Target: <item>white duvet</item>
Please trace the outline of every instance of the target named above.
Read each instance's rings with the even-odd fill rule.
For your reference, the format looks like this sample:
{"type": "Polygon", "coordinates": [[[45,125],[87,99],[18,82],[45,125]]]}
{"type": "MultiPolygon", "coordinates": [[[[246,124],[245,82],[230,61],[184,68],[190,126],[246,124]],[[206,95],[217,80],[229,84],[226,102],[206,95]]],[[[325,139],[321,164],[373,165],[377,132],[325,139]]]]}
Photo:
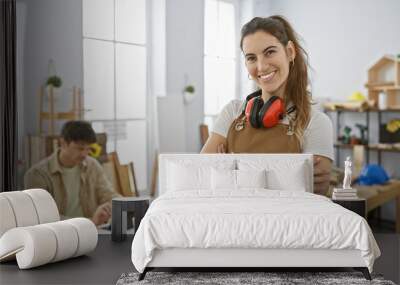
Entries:
{"type": "Polygon", "coordinates": [[[238,191],[189,191],[169,192],[154,200],[142,221],[134,238],[132,246],[132,261],[136,269],[141,273],[152,258],[155,249],[176,248],[256,248],[325,249],[359,249],[367,267],[371,273],[374,261],[380,255],[380,251],[366,221],[358,215],[332,202],[328,198],[306,192],[269,190],[263,189],[242,189],[238,191]]]}

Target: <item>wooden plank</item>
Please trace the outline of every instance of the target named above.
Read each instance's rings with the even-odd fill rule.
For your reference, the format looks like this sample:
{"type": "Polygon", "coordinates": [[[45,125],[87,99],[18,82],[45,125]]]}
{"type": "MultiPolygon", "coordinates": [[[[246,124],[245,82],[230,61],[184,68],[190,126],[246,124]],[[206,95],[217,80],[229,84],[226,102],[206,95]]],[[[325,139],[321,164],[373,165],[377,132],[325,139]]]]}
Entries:
{"type": "MultiPolygon", "coordinates": [[[[391,144],[378,144],[380,145],[375,144],[371,144],[369,145],[365,145],[363,146],[369,150],[371,150],[385,152],[400,152],[400,148],[395,147],[391,144]]],[[[338,143],[334,143],[334,147],[345,149],[351,149],[356,145],[338,143]]]]}
{"type": "Polygon", "coordinates": [[[376,195],[372,197],[367,200],[367,210],[368,212],[382,205],[383,204],[400,196],[400,187],[399,187],[384,191],[379,191],[378,195],[376,195]]]}
{"type": "Polygon", "coordinates": [[[112,160],[107,161],[109,162],[102,163],[102,166],[105,173],[109,181],[111,182],[113,189],[116,193],[121,194],[120,192],[118,178],[117,180],[115,168],[114,164],[112,160]]]}
{"type": "Polygon", "coordinates": [[[369,83],[365,84],[365,87],[368,88],[378,88],[393,87],[395,86],[395,82],[393,81],[388,81],[386,82],[381,82],[369,83]]]}
{"type": "Polygon", "coordinates": [[[96,133],[96,141],[101,147],[101,151],[100,155],[106,155],[107,153],[107,137],[106,133],[96,133]]]}
{"type": "Polygon", "coordinates": [[[395,66],[395,83],[396,85],[400,85],[400,61],[398,56],[395,66]]]}
{"type": "Polygon", "coordinates": [[[114,170],[117,183],[116,184],[116,192],[117,192],[122,195],[123,195],[122,188],[120,180],[120,178],[118,166],[120,165],[119,162],[118,156],[116,152],[113,152],[109,154],[109,161],[112,162],[114,167],[113,168],[114,170]]]}
{"type": "Polygon", "coordinates": [[[156,192],[157,181],[158,173],[158,152],[156,152],[153,164],[152,174],[151,179],[151,183],[150,196],[153,197],[155,196],[156,192]]]}
{"type": "Polygon", "coordinates": [[[120,181],[122,195],[126,197],[129,197],[134,196],[132,192],[131,191],[129,179],[129,172],[128,165],[119,165],[117,168],[118,172],[118,176],[120,181]]]}
{"type": "Polygon", "coordinates": [[[55,127],[55,118],[54,99],[53,86],[50,85],[48,90],[49,90],[50,109],[50,135],[54,135],[55,127]]]}
{"type": "Polygon", "coordinates": [[[76,118],[74,113],[72,112],[60,112],[52,114],[48,112],[41,112],[40,115],[41,119],[47,120],[51,120],[53,116],[54,120],[75,120],[76,118]]]}
{"type": "Polygon", "coordinates": [[[363,101],[357,102],[350,101],[348,102],[327,102],[323,104],[323,108],[327,110],[337,110],[341,111],[341,110],[362,112],[368,110],[370,106],[369,105],[367,101],[363,101]]]}
{"type": "Polygon", "coordinates": [[[72,92],[73,100],[71,112],[73,112],[75,118],[79,118],[77,103],[77,98],[78,100],[77,95],[76,86],[73,86],[73,94],[72,92]]]}
{"type": "Polygon", "coordinates": [[[43,131],[42,126],[42,116],[41,116],[43,105],[43,87],[40,87],[38,92],[39,100],[39,134],[42,134],[43,131]]]}
{"type": "Polygon", "coordinates": [[[83,112],[84,114],[83,103],[81,93],[81,89],[79,88],[77,89],[78,101],[78,119],[81,120],[83,119],[83,112]]]}
{"type": "Polygon", "coordinates": [[[365,146],[363,145],[354,145],[353,148],[353,168],[354,170],[352,175],[358,177],[361,171],[364,164],[365,158],[364,160],[365,146]]]}
{"type": "Polygon", "coordinates": [[[137,189],[137,186],[135,174],[133,162],[130,162],[128,165],[128,176],[129,180],[130,190],[132,194],[132,196],[139,196],[137,189]]]}
{"type": "Polygon", "coordinates": [[[129,172],[128,165],[122,165],[120,164],[118,156],[116,152],[112,152],[109,157],[114,163],[115,167],[117,180],[119,181],[119,190],[121,195],[127,197],[129,197],[134,196],[132,192],[130,187],[129,176],[129,172]]]}

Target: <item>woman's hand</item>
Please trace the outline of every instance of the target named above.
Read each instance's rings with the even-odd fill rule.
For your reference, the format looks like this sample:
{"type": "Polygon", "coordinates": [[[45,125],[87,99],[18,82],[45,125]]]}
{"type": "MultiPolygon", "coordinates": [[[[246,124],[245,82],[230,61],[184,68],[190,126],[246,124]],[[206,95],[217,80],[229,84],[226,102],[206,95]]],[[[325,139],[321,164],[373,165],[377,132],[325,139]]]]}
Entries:
{"type": "Polygon", "coordinates": [[[223,144],[219,144],[217,147],[217,153],[226,153],[225,145],[223,144]]]}
{"type": "Polygon", "coordinates": [[[226,151],[226,146],[227,142],[226,138],[218,134],[211,132],[211,134],[209,138],[207,140],[200,153],[225,153],[226,151]]]}
{"type": "Polygon", "coordinates": [[[325,195],[327,192],[329,188],[330,177],[332,164],[331,160],[325,157],[321,156],[314,155],[314,193],[319,194],[325,195]]]}

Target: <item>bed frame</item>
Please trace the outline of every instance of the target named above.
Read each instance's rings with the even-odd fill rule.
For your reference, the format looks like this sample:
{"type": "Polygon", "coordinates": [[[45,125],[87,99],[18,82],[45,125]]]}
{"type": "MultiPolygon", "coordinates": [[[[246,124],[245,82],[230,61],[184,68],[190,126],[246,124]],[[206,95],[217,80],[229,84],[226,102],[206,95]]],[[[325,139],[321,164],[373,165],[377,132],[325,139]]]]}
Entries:
{"type": "MultiPolygon", "coordinates": [[[[155,250],[153,257],[143,272],[139,276],[139,280],[143,280],[147,272],[157,268],[223,268],[230,268],[236,271],[244,271],[256,268],[337,268],[349,267],[362,272],[367,281],[372,279],[359,250],[340,250],[318,249],[265,249],[243,248],[210,248],[206,249],[190,248],[170,248],[168,249],[159,249],[155,250]]],[[[166,162],[169,160],[189,158],[187,159],[199,158],[199,154],[161,154],[159,167],[160,195],[167,189],[163,189],[166,179],[166,162]]],[[[312,192],[312,172],[313,162],[312,155],[308,154],[296,154],[296,159],[300,159],[305,161],[309,164],[310,174],[310,192],[312,192]]],[[[233,160],[242,156],[260,158],[261,154],[225,154],[223,159],[230,158],[233,160]]],[[[219,158],[214,154],[203,154],[200,159],[215,160],[219,158]]],[[[278,158],[287,158],[288,154],[272,154],[278,158]]]]}
{"type": "Polygon", "coordinates": [[[231,268],[237,271],[246,271],[246,269],[255,268],[326,268],[349,267],[362,272],[367,281],[372,279],[359,250],[338,250],[316,249],[239,249],[235,248],[219,249],[214,249],[172,248],[170,249],[156,250],[152,260],[145,269],[139,276],[139,280],[143,280],[147,272],[157,268],[231,268]]]}

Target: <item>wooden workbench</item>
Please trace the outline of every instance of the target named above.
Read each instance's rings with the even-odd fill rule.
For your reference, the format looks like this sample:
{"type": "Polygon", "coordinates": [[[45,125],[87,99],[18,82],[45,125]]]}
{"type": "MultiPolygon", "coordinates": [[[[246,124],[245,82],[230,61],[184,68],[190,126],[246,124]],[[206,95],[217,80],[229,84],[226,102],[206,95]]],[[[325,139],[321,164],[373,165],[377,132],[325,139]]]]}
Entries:
{"type": "Polygon", "coordinates": [[[392,200],[395,200],[396,206],[396,232],[400,234],[400,180],[392,180],[388,183],[383,185],[363,186],[356,185],[354,186],[358,191],[358,196],[367,200],[367,213],[382,205],[392,200]]]}

